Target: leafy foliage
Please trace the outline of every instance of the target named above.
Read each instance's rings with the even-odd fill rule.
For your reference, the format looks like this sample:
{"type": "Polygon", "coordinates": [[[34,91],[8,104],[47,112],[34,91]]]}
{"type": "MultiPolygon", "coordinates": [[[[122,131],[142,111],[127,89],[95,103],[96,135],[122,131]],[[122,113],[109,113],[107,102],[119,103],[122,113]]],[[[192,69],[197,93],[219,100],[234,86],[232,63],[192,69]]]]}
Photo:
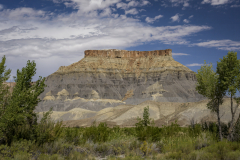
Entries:
{"type": "Polygon", "coordinates": [[[83,132],[83,137],[85,140],[86,143],[86,140],[91,140],[95,143],[96,143],[99,142],[97,143],[106,142],[108,139],[110,134],[109,129],[106,124],[107,123],[101,123],[97,126],[96,127],[96,122],[94,121],[91,127],[87,128],[86,129],[84,133],[83,132]]]}
{"type": "Polygon", "coordinates": [[[154,124],[154,120],[152,120],[148,117],[150,116],[149,110],[149,106],[148,106],[144,108],[143,117],[143,119],[142,119],[138,117],[137,119],[138,121],[139,122],[134,125],[137,127],[135,127],[137,138],[138,136],[138,140],[144,141],[150,138],[153,132],[154,132],[153,129],[154,124]]]}
{"type": "Polygon", "coordinates": [[[234,108],[233,105],[233,97],[236,93],[237,89],[238,90],[240,91],[240,72],[239,74],[240,66],[240,60],[237,59],[237,52],[228,52],[228,54],[221,59],[220,60],[217,65],[217,72],[219,75],[219,81],[221,81],[221,83],[226,91],[227,91],[230,96],[231,94],[231,110],[232,118],[230,123],[228,139],[231,141],[234,140],[234,136],[233,138],[234,132],[234,128],[235,114],[239,104],[240,97],[234,97],[234,98],[237,102],[237,107],[234,108]]]}
{"type": "MultiPolygon", "coordinates": [[[[4,115],[6,111],[6,107],[8,106],[10,98],[10,93],[9,91],[10,87],[9,87],[5,84],[2,83],[5,82],[10,78],[11,71],[10,69],[6,70],[6,68],[5,64],[6,60],[5,56],[1,58],[3,59],[2,60],[0,64],[0,118],[4,115]]],[[[5,129],[1,128],[1,121],[0,123],[0,137],[3,137],[4,135],[4,130],[5,129]]]]}
{"type": "Polygon", "coordinates": [[[219,137],[221,141],[222,139],[222,134],[220,122],[219,107],[223,102],[223,98],[226,93],[226,88],[222,83],[221,79],[220,79],[218,74],[215,73],[212,69],[212,63],[210,66],[206,65],[206,63],[204,60],[204,65],[199,69],[197,75],[196,73],[197,80],[196,91],[206,97],[210,100],[207,104],[207,108],[216,113],[218,118],[219,130],[219,137]]]}
{"type": "Polygon", "coordinates": [[[145,157],[149,152],[153,151],[152,150],[152,144],[149,144],[145,141],[144,141],[140,148],[140,149],[144,154],[145,157]]]}
{"type": "Polygon", "coordinates": [[[52,107],[49,112],[43,113],[43,117],[40,122],[40,124],[36,125],[36,138],[38,146],[42,145],[47,142],[52,142],[59,138],[61,134],[63,131],[62,121],[55,124],[54,123],[50,118],[50,114],[52,113],[52,107]]]}
{"type": "Polygon", "coordinates": [[[164,125],[162,128],[162,134],[161,132],[162,136],[167,136],[165,137],[169,136],[172,136],[177,135],[180,130],[181,132],[181,128],[179,124],[177,124],[177,120],[176,119],[174,124],[172,121],[171,125],[167,126],[164,125]]]}
{"type": "Polygon", "coordinates": [[[6,66],[4,66],[6,59],[4,55],[0,64],[0,90],[2,94],[0,94],[1,113],[0,120],[0,136],[3,140],[2,143],[6,143],[9,147],[13,141],[17,141],[21,139],[36,141],[39,145],[48,142],[53,141],[59,136],[62,131],[62,122],[58,122],[54,127],[54,123],[49,123],[50,119],[49,115],[51,110],[44,115],[39,125],[37,123],[37,115],[33,111],[37,105],[41,100],[37,97],[44,91],[45,83],[44,85],[45,78],[39,77],[35,84],[32,82],[32,78],[36,73],[36,63],[28,61],[26,67],[22,68],[22,70],[17,70],[17,76],[13,78],[16,84],[11,95],[9,92],[9,88],[3,85],[3,81],[4,82],[9,79],[10,74],[10,70],[5,70],[6,66]]]}
{"type": "Polygon", "coordinates": [[[15,83],[16,81],[16,86],[14,87],[13,92],[10,97],[7,104],[4,109],[4,113],[1,117],[0,122],[0,127],[2,131],[3,135],[6,139],[6,140],[9,146],[10,145],[19,126],[22,126],[27,124],[31,127],[29,127],[29,131],[33,133],[32,136],[28,137],[28,139],[34,139],[34,133],[35,127],[37,123],[36,113],[33,112],[33,111],[40,100],[39,101],[38,96],[44,91],[45,83],[44,85],[45,78],[39,77],[39,78],[36,83],[37,84],[32,84],[32,77],[35,75],[36,71],[36,64],[33,60],[33,62],[28,61],[26,67],[22,68],[22,71],[18,70],[17,71],[17,77],[14,77],[15,83]]]}

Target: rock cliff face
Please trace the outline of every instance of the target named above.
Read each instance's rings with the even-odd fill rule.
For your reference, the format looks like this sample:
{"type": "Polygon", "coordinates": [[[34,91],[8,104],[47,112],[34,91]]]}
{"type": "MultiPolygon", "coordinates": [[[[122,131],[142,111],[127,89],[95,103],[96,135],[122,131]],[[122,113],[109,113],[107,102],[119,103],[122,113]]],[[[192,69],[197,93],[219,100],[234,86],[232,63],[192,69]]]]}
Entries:
{"type": "Polygon", "coordinates": [[[48,76],[45,83],[47,86],[44,92],[39,96],[43,101],[37,106],[36,111],[48,111],[52,105],[54,111],[68,111],[74,108],[80,108],[98,111],[109,106],[113,107],[122,104],[138,104],[147,100],[151,100],[165,102],[192,102],[204,99],[205,98],[195,91],[196,78],[194,72],[185,66],[176,61],[172,57],[172,49],[149,51],[133,51],[110,49],[108,50],[85,50],[85,57],[81,60],[68,66],[62,66],[54,73],[48,76]]]}

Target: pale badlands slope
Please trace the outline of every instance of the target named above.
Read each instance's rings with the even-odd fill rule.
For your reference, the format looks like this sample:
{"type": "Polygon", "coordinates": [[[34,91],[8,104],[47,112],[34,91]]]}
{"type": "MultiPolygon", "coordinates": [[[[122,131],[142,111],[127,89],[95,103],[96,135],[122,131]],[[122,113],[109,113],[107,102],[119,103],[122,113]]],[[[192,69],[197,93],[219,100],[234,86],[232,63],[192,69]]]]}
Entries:
{"type": "MultiPolygon", "coordinates": [[[[136,118],[138,117],[142,118],[144,107],[149,106],[150,118],[154,119],[156,126],[160,126],[170,124],[177,119],[180,126],[185,126],[190,125],[192,119],[198,123],[202,121],[217,121],[216,113],[211,113],[211,111],[206,107],[208,100],[202,100],[204,101],[183,103],[177,102],[163,102],[147,101],[137,105],[121,105],[114,107],[110,107],[103,109],[99,111],[93,111],[79,108],[75,108],[69,111],[53,111],[51,117],[55,122],[63,120],[63,124],[70,127],[83,126],[83,127],[90,126],[95,119],[97,123],[102,122],[106,122],[110,127],[113,126],[118,125],[121,127],[133,127],[136,122],[136,118]]],[[[231,120],[230,103],[230,98],[224,98],[224,101],[220,108],[221,121],[225,123],[229,122],[231,120]]],[[[42,117],[43,112],[39,112],[40,117],[39,122],[42,117]]],[[[238,108],[236,115],[237,117],[240,112],[238,108]]],[[[237,104],[234,100],[234,108],[237,104]]]]}

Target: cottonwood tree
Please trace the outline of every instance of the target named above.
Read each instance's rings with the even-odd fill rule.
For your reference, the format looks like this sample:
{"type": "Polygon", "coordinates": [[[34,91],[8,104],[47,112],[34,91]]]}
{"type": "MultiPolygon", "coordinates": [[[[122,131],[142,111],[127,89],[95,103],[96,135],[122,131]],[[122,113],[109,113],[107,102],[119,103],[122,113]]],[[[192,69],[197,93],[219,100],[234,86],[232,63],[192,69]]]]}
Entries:
{"type": "Polygon", "coordinates": [[[233,140],[234,127],[235,115],[237,109],[239,105],[239,101],[240,97],[233,97],[236,93],[237,90],[240,91],[240,62],[237,58],[237,52],[228,52],[228,54],[222,59],[220,59],[220,62],[217,62],[217,70],[216,72],[219,76],[219,81],[221,81],[221,83],[225,88],[225,89],[231,97],[231,110],[232,118],[230,123],[229,132],[228,130],[229,135],[228,136],[228,140],[233,140]],[[237,102],[237,105],[234,109],[233,104],[233,100],[234,98],[237,102]]]}
{"type": "MultiPolygon", "coordinates": [[[[14,88],[10,98],[4,108],[2,113],[3,113],[0,118],[0,130],[8,145],[10,146],[11,143],[13,139],[16,132],[16,128],[18,128],[18,126],[29,125],[33,133],[37,124],[37,115],[33,111],[37,105],[40,100],[38,97],[44,90],[45,84],[44,85],[45,78],[39,77],[39,78],[34,85],[32,82],[32,78],[36,73],[36,64],[33,60],[33,62],[27,61],[27,65],[20,71],[18,68],[17,72],[17,76],[13,78],[16,83],[16,85],[14,88]]],[[[3,59],[0,66],[0,73],[6,68],[2,67],[5,63],[5,59],[3,59]]],[[[9,71],[5,71],[6,77],[4,80],[6,79],[9,71]]],[[[1,83],[2,85],[2,80],[1,83]]]]}
{"type": "MultiPolygon", "coordinates": [[[[0,64],[0,119],[5,112],[6,106],[8,105],[10,94],[9,87],[5,84],[2,82],[6,82],[10,77],[11,71],[10,69],[6,70],[6,66],[5,65],[6,59],[4,55],[2,58],[2,60],[0,64]]],[[[2,138],[3,133],[1,129],[0,130],[0,138],[2,138]]]]}
{"type": "Polygon", "coordinates": [[[205,61],[204,60],[204,65],[199,69],[197,75],[196,73],[197,80],[196,91],[198,91],[198,93],[203,95],[203,96],[208,98],[210,100],[207,105],[207,108],[216,113],[217,115],[219,131],[219,137],[221,141],[222,139],[222,131],[220,121],[220,116],[219,107],[223,102],[223,98],[226,92],[225,89],[221,83],[221,81],[219,78],[219,74],[218,76],[214,70],[213,72],[212,65],[211,63],[210,66],[207,65],[205,61]]]}

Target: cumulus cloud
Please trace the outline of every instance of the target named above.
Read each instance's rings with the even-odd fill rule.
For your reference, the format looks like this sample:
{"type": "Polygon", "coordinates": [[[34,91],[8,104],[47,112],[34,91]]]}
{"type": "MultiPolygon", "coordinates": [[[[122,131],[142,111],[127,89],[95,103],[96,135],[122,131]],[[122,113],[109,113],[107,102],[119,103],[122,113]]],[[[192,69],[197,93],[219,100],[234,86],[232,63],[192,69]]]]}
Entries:
{"type": "MultiPolygon", "coordinates": [[[[78,13],[81,14],[88,14],[90,12],[95,12],[97,10],[103,10],[112,6],[120,2],[122,0],[70,0],[66,2],[63,0],[61,2],[65,2],[64,3],[67,7],[71,7],[75,9],[78,9],[78,13]]],[[[53,0],[53,2],[58,3],[60,2],[60,1],[61,0],[53,0]]]]}
{"type": "Polygon", "coordinates": [[[138,10],[137,12],[136,8],[132,8],[132,9],[125,11],[126,16],[127,14],[131,14],[135,15],[138,14],[138,10]]]}
{"type": "Polygon", "coordinates": [[[189,3],[188,2],[184,2],[183,7],[188,7],[189,5],[189,3]]]}
{"type": "Polygon", "coordinates": [[[191,22],[189,20],[185,19],[184,18],[183,22],[187,23],[191,22]]]}
{"type": "Polygon", "coordinates": [[[0,10],[2,10],[3,9],[3,5],[0,4],[0,10]]]}
{"type": "Polygon", "coordinates": [[[139,12],[146,11],[145,9],[140,9],[139,12]]]}
{"type": "Polygon", "coordinates": [[[127,3],[119,2],[121,3],[117,3],[116,6],[118,8],[124,9],[124,10],[128,8],[128,7],[127,3]]]}
{"type": "Polygon", "coordinates": [[[148,23],[152,23],[158,19],[162,18],[163,16],[164,15],[159,15],[157,16],[153,17],[155,18],[146,17],[145,21],[148,23]]]}
{"type": "Polygon", "coordinates": [[[192,16],[189,16],[189,19],[193,18],[194,15],[190,15],[192,16]]]}
{"type": "Polygon", "coordinates": [[[177,14],[171,17],[172,21],[173,22],[178,21],[179,22],[180,21],[180,17],[181,15],[177,13],[177,14]]]}
{"type": "Polygon", "coordinates": [[[150,4],[150,2],[146,0],[142,1],[141,7],[142,6],[146,6],[144,5],[150,4]]]}
{"type": "Polygon", "coordinates": [[[101,17],[108,16],[108,17],[112,15],[112,11],[111,8],[107,8],[105,9],[101,12],[99,16],[101,17]]]}
{"type": "Polygon", "coordinates": [[[192,45],[194,45],[202,47],[214,47],[221,50],[235,51],[240,50],[240,42],[236,41],[234,41],[226,39],[227,40],[211,40],[211,41],[196,43],[192,45]]]}
{"type": "Polygon", "coordinates": [[[201,2],[202,4],[211,3],[211,5],[221,5],[225,4],[229,2],[229,0],[204,0],[201,2]]]}
{"type": "Polygon", "coordinates": [[[0,14],[0,20],[8,19],[15,20],[28,20],[33,19],[31,20],[38,19],[45,19],[49,18],[50,15],[51,17],[51,13],[46,13],[45,11],[39,10],[35,10],[31,8],[21,7],[23,8],[10,9],[6,9],[1,11],[0,14]]]}
{"type": "Polygon", "coordinates": [[[121,2],[117,3],[116,6],[118,8],[124,9],[125,10],[131,7],[140,7],[150,4],[150,2],[146,0],[137,1],[133,0],[133,1],[128,2],[130,3],[125,3],[121,2]]]}
{"type": "Polygon", "coordinates": [[[172,6],[176,7],[182,4],[184,8],[185,7],[189,7],[189,2],[188,1],[190,0],[169,0],[172,4],[172,6]]]}

